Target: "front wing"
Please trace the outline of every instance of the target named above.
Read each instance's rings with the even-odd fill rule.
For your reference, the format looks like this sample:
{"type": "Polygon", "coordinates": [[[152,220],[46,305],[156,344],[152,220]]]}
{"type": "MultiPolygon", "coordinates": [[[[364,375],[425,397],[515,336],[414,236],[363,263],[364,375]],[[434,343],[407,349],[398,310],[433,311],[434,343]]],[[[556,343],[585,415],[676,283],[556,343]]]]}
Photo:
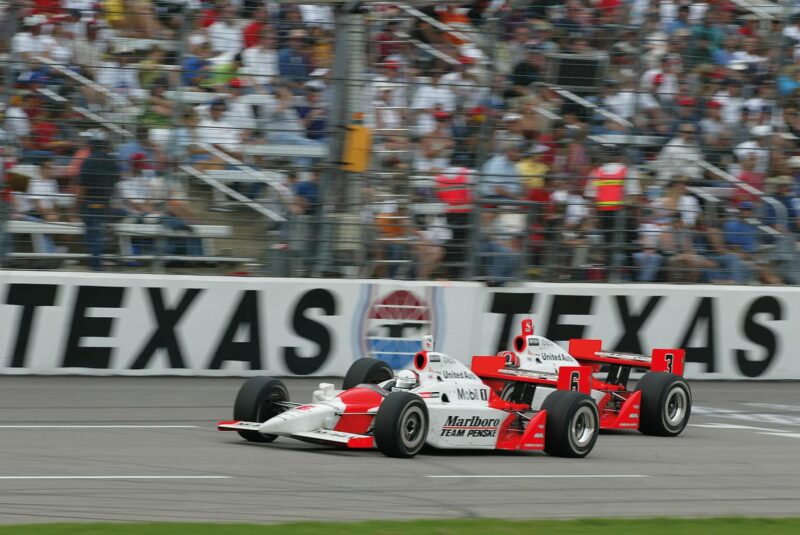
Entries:
{"type": "MultiPolygon", "coordinates": [[[[345,447],[351,449],[370,449],[375,447],[374,442],[374,437],[370,436],[323,429],[319,429],[314,431],[295,433],[289,437],[308,442],[319,443],[334,446],[345,447]]],[[[260,423],[256,422],[234,421],[224,421],[217,424],[218,430],[225,431],[258,431],[260,423]]]]}

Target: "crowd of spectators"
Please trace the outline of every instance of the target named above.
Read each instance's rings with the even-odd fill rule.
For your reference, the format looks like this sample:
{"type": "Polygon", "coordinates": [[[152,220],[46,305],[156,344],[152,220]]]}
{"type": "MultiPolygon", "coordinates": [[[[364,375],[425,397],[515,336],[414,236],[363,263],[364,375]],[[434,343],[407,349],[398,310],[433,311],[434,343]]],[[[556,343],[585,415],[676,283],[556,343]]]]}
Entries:
{"type": "MultiPolygon", "coordinates": [[[[422,18],[385,2],[370,7],[362,97],[364,122],[373,132],[372,163],[358,198],[371,235],[369,256],[383,265],[375,274],[397,277],[480,277],[496,284],[520,278],[753,283],[798,283],[791,266],[800,219],[800,98],[800,16],[761,18],[727,0],[700,2],[665,0],[537,0],[528,2],[475,2],[461,7],[447,4],[422,7],[422,18]],[[592,82],[571,90],[588,100],[581,103],[550,84],[558,59],[573,55],[607,65],[592,82]],[[611,213],[599,211],[592,171],[607,164],[626,165],[625,208],[611,213]],[[442,195],[443,177],[464,175],[470,185],[468,195],[442,195]],[[440,21],[460,31],[443,31],[440,21]]],[[[103,210],[129,220],[190,221],[196,216],[173,174],[179,163],[201,170],[228,169],[230,156],[258,168],[272,165],[272,160],[248,157],[247,145],[269,144],[323,148],[332,132],[334,8],[247,0],[25,0],[16,3],[14,22],[7,2],[2,23],[14,91],[4,112],[3,132],[15,152],[6,149],[6,165],[37,166],[36,173],[55,181],[60,193],[75,194],[74,206],[50,212],[33,190],[15,192],[14,218],[81,218],[90,230],[92,219],[85,192],[88,183],[106,190],[103,210]],[[83,165],[108,138],[77,107],[115,120],[132,135],[103,148],[115,160],[102,179],[86,180],[83,165]],[[80,83],[52,65],[63,66],[97,84],[80,83]],[[207,98],[184,98],[184,93],[209,94],[207,98]]],[[[296,216],[314,216],[318,207],[319,158],[298,153],[285,163],[296,216]]],[[[261,192],[241,190],[253,199],[261,192]]]]}

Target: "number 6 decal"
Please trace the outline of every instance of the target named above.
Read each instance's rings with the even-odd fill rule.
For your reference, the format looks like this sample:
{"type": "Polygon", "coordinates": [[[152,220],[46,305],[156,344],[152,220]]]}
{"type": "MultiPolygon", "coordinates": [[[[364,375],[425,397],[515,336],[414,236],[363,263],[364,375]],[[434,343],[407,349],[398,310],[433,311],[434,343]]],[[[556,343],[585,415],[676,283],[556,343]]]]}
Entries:
{"type": "Polygon", "coordinates": [[[570,373],[570,383],[569,381],[571,391],[579,391],[580,385],[580,372],[576,370],[570,373]]]}

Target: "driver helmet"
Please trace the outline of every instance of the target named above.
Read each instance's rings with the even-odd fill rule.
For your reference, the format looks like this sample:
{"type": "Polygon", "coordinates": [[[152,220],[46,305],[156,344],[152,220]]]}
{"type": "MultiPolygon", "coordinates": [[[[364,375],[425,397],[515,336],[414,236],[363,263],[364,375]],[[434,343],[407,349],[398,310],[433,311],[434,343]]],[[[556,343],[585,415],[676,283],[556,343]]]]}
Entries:
{"type": "Polygon", "coordinates": [[[395,381],[394,390],[410,390],[416,387],[418,383],[418,379],[416,373],[410,370],[400,370],[395,377],[395,381]]]}

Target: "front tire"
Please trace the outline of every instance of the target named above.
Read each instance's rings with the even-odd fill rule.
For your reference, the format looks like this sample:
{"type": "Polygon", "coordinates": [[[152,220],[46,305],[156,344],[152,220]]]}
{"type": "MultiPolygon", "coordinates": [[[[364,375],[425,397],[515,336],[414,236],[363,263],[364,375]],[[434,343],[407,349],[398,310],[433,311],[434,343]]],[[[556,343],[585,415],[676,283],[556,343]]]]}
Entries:
{"type": "Polygon", "coordinates": [[[599,414],[596,404],[590,396],[577,392],[561,390],[556,390],[547,396],[542,405],[542,409],[547,411],[545,431],[545,451],[550,455],[562,457],[579,458],[585,457],[594,447],[599,433],[599,414]]]}
{"type": "Polygon", "coordinates": [[[389,364],[381,360],[367,357],[356,360],[350,367],[347,372],[343,381],[342,389],[345,390],[352,388],[360,384],[377,384],[394,378],[394,372],[389,364]]]}
{"type": "Polygon", "coordinates": [[[641,391],[640,424],[639,430],[644,434],[658,436],[677,436],[682,432],[688,423],[691,411],[692,400],[691,391],[687,382],[682,377],[664,372],[649,372],[642,376],[635,390],[641,391]]]}
{"type": "MultiPolygon", "coordinates": [[[[285,411],[285,406],[275,402],[288,401],[289,397],[288,390],[282,381],[269,377],[253,377],[246,380],[238,392],[234,406],[233,420],[253,422],[263,422],[285,411]]],[[[264,434],[254,431],[248,431],[238,430],[239,435],[249,441],[254,442],[273,442],[278,435],[264,434]]]]}
{"type": "Polygon", "coordinates": [[[429,421],[427,407],[422,399],[417,395],[407,392],[392,392],[384,399],[375,418],[374,425],[374,434],[376,446],[381,452],[390,457],[407,458],[415,456],[425,445],[429,421]]]}

